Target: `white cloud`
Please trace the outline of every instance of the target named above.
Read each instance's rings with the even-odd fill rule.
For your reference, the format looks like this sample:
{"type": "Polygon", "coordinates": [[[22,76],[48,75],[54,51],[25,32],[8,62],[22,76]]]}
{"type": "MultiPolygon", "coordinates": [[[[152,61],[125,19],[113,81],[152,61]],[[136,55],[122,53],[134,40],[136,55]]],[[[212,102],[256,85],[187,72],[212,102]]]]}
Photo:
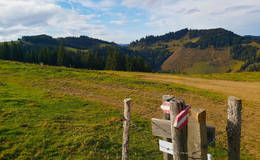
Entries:
{"type": "Polygon", "coordinates": [[[199,12],[200,12],[200,10],[196,8],[193,8],[189,10],[184,14],[193,14],[199,12]]]}
{"type": "Polygon", "coordinates": [[[125,23],[123,20],[112,20],[108,23],[112,24],[121,25],[125,23]]]}
{"type": "MultiPolygon", "coordinates": [[[[156,1],[152,0],[143,0],[139,2],[139,0],[123,0],[121,4],[129,8],[134,8],[143,9],[148,12],[149,18],[149,22],[145,23],[149,27],[153,27],[155,32],[162,34],[169,31],[175,31],[186,27],[191,28],[213,28],[222,27],[237,32],[242,31],[242,27],[249,26],[254,23],[260,19],[260,13],[256,11],[260,8],[260,1],[256,0],[249,0],[245,1],[241,0],[196,0],[160,0],[156,1]]],[[[258,27],[260,27],[260,22],[258,22],[258,27]]]]}
{"type": "Polygon", "coordinates": [[[82,6],[94,9],[106,11],[110,10],[111,8],[117,4],[116,1],[117,0],[103,0],[96,2],[98,1],[90,0],[70,0],[70,2],[73,2],[80,3],[82,6]]]}
{"type": "Polygon", "coordinates": [[[136,22],[140,22],[142,20],[138,19],[134,19],[131,21],[136,22]]]}
{"type": "Polygon", "coordinates": [[[258,21],[260,18],[260,1],[258,0],[202,0],[121,0],[121,4],[118,0],[26,0],[0,0],[0,41],[9,40],[14,40],[23,35],[47,34],[55,37],[59,36],[72,36],[87,35],[95,38],[104,39],[109,41],[113,40],[122,43],[127,43],[138,38],[143,35],[153,34],[156,35],[185,28],[211,28],[222,27],[236,32],[240,34],[259,34],[260,22],[258,21]],[[69,3],[72,9],[64,9],[56,3],[61,2],[69,3]],[[136,25],[136,22],[143,22],[139,25],[136,25]],[[116,25],[105,25],[108,23],[116,25]],[[129,25],[122,25],[127,23],[129,25]],[[74,4],[76,1],[77,5],[74,4]]]}
{"type": "Polygon", "coordinates": [[[152,9],[157,10],[161,6],[163,1],[161,0],[140,0],[142,1],[138,0],[123,0],[121,4],[128,7],[133,7],[145,9],[152,9]]]}
{"type": "Polygon", "coordinates": [[[46,0],[10,0],[8,1],[0,1],[0,41],[13,40],[24,35],[47,34],[57,37],[58,36],[70,36],[87,35],[98,38],[102,38],[102,35],[105,30],[105,26],[100,24],[95,24],[91,23],[91,19],[98,16],[94,14],[85,15],[81,15],[73,10],[64,9],[57,5],[56,5],[54,1],[46,0]]]}

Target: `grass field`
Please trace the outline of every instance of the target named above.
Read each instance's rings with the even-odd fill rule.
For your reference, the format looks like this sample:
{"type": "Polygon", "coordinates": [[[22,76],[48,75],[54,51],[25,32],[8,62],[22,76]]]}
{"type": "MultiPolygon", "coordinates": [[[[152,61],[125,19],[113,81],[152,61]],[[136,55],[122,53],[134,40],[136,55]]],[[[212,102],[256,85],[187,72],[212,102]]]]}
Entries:
{"type": "MultiPolygon", "coordinates": [[[[129,73],[125,72],[99,71],[90,71],[86,70],[57,67],[35,65],[4,61],[0,61],[0,159],[120,159],[121,153],[122,123],[120,120],[120,114],[122,114],[122,102],[124,98],[129,97],[133,100],[132,114],[133,124],[131,128],[130,147],[130,159],[162,159],[162,154],[158,149],[158,139],[151,134],[151,126],[150,117],[160,118],[161,114],[159,106],[161,102],[161,96],[165,94],[171,94],[182,98],[193,107],[204,108],[207,110],[207,123],[216,127],[217,133],[217,147],[209,149],[216,159],[226,159],[227,152],[223,148],[227,148],[226,143],[225,127],[226,119],[226,101],[227,95],[221,91],[196,87],[189,84],[183,84],[178,82],[168,81],[163,81],[165,74],[129,73]]],[[[258,126],[260,125],[258,120],[252,121],[252,112],[259,119],[257,111],[259,107],[258,101],[246,100],[243,106],[243,123],[241,145],[242,155],[242,159],[254,159],[260,156],[258,152],[260,148],[259,137],[260,132],[258,126]]],[[[168,79],[173,79],[173,77],[168,77],[168,79]]],[[[212,81],[207,79],[203,80],[212,81]]]]}
{"type": "Polygon", "coordinates": [[[201,78],[217,80],[224,80],[239,81],[256,82],[260,82],[260,72],[241,72],[239,73],[221,73],[205,74],[197,74],[186,76],[188,77],[201,78]]]}

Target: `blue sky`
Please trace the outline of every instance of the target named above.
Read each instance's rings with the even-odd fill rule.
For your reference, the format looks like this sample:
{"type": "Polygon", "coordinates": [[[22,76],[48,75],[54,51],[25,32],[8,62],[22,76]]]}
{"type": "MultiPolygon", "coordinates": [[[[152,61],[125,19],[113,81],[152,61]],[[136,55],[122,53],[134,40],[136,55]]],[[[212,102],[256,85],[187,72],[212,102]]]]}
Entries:
{"type": "Polygon", "coordinates": [[[199,29],[218,28],[225,28],[241,35],[260,35],[260,0],[179,0],[89,0],[0,0],[0,41],[15,40],[20,37],[26,35],[48,34],[54,37],[75,36],[86,35],[88,36],[118,43],[127,43],[143,37],[147,35],[160,35],[172,31],[176,31],[185,28],[199,29]]]}

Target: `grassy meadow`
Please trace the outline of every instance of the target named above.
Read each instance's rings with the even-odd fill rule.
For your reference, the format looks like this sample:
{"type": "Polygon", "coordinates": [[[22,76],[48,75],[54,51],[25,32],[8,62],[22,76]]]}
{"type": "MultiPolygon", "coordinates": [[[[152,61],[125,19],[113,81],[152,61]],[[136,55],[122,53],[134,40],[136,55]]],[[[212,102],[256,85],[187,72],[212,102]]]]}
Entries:
{"type": "MultiPolygon", "coordinates": [[[[121,159],[122,122],[120,119],[123,107],[123,99],[128,97],[132,98],[132,120],[130,142],[130,159],[162,159],[162,153],[158,148],[158,137],[152,137],[150,117],[160,118],[162,113],[159,107],[161,100],[161,96],[165,94],[171,94],[185,99],[185,102],[193,107],[204,108],[207,110],[207,124],[216,127],[217,141],[216,148],[210,148],[209,151],[217,159],[227,159],[227,154],[225,150],[227,147],[225,129],[227,104],[226,103],[227,96],[224,92],[192,86],[192,85],[160,80],[165,78],[160,76],[169,74],[138,73],[107,71],[93,71],[81,69],[76,69],[60,67],[46,66],[5,61],[0,61],[0,159],[121,159]]],[[[256,159],[260,156],[258,152],[260,148],[259,137],[260,131],[258,127],[259,121],[252,121],[251,113],[260,119],[259,113],[253,113],[259,109],[259,102],[248,99],[243,104],[243,123],[241,143],[241,159],[256,159]]],[[[246,79],[241,74],[249,75],[246,81],[257,83],[260,82],[259,77],[259,73],[233,73],[229,75],[227,74],[212,76],[193,75],[189,77],[202,78],[209,81],[209,79],[220,79],[240,81],[242,82],[246,79]]]]}

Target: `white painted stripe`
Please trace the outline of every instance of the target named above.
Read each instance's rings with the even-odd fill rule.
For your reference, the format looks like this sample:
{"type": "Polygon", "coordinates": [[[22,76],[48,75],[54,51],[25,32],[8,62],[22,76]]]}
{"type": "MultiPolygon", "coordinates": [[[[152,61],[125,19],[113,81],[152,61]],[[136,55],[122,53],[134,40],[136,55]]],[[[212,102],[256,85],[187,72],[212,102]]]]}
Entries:
{"type": "Polygon", "coordinates": [[[161,105],[161,109],[164,110],[170,110],[170,106],[161,105]]]}
{"type": "Polygon", "coordinates": [[[185,122],[186,119],[187,121],[188,115],[187,113],[179,122],[175,121],[174,123],[174,127],[179,128],[181,124],[185,122]]]}

